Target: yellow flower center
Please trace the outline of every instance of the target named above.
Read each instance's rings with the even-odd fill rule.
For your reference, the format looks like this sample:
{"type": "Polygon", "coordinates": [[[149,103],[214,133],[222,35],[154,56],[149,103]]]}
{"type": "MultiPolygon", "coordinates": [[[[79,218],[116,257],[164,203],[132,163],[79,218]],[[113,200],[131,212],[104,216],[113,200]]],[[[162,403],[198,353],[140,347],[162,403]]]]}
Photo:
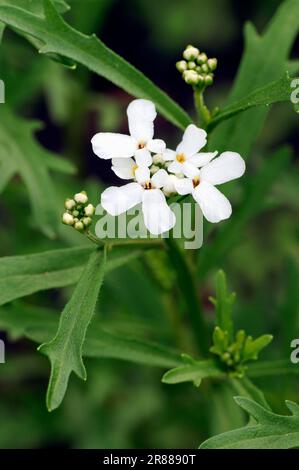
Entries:
{"type": "Polygon", "coordinates": [[[151,189],[152,189],[152,185],[151,181],[148,181],[144,183],[144,189],[148,190],[151,189]]]}
{"type": "Polygon", "coordinates": [[[177,154],[176,156],[176,160],[180,163],[184,163],[186,160],[186,158],[184,154],[182,152],[181,154],[177,154]]]}
{"type": "Polygon", "coordinates": [[[146,145],[146,142],[142,141],[141,140],[138,144],[138,149],[144,149],[146,145]]]}

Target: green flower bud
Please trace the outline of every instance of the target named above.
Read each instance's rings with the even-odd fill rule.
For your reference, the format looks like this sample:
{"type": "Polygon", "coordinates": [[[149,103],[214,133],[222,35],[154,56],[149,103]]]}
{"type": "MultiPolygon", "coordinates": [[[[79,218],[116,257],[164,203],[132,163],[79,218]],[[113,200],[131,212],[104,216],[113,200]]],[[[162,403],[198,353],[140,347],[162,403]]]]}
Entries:
{"type": "Polygon", "coordinates": [[[160,168],[158,166],[154,165],[152,165],[150,169],[150,171],[152,175],[156,173],[158,171],[159,171],[160,168]]]}
{"type": "Polygon", "coordinates": [[[86,204],[88,202],[88,198],[86,193],[85,191],[81,191],[80,193],[75,194],[74,198],[77,203],[82,204],[86,204]]]}
{"type": "Polygon", "coordinates": [[[164,159],[162,155],[160,154],[155,154],[153,157],[153,164],[155,165],[164,164],[164,159]]]}
{"type": "Polygon", "coordinates": [[[75,223],[74,228],[79,231],[83,231],[84,229],[84,225],[82,221],[79,221],[75,223]]]}
{"type": "Polygon", "coordinates": [[[183,77],[186,83],[192,85],[196,85],[198,82],[198,77],[199,77],[197,73],[193,70],[187,70],[183,73],[183,77]]]}
{"type": "Polygon", "coordinates": [[[188,64],[188,69],[189,69],[191,70],[196,68],[196,63],[193,61],[189,61],[188,64]]]}
{"type": "Polygon", "coordinates": [[[66,199],[65,203],[65,207],[67,210],[71,210],[75,207],[76,203],[73,199],[67,198],[69,199],[66,199]]]}
{"type": "Polygon", "coordinates": [[[209,71],[209,69],[206,63],[205,63],[201,65],[201,69],[203,73],[208,73],[209,71]]]}
{"type": "Polygon", "coordinates": [[[85,207],[84,211],[86,216],[90,217],[94,215],[95,211],[95,207],[91,204],[89,204],[85,207]]]}
{"type": "Polygon", "coordinates": [[[186,49],[184,50],[183,55],[184,59],[185,59],[188,61],[192,61],[196,59],[199,53],[199,50],[195,47],[191,46],[193,45],[188,45],[186,49]]]}
{"type": "Polygon", "coordinates": [[[65,212],[62,217],[62,222],[67,225],[73,225],[74,223],[74,217],[70,214],[67,212],[65,212]]]}
{"type": "Polygon", "coordinates": [[[91,217],[85,217],[81,220],[84,225],[84,226],[88,227],[92,222],[92,221],[91,217]]]}
{"type": "Polygon", "coordinates": [[[201,65],[205,63],[206,63],[207,59],[208,59],[206,54],[204,53],[200,53],[202,54],[199,54],[196,60],[199,65],[201,65]]]}
{"type": "Polygon", "coordinates": [[[217,66],[217,59],[215,58],[210,58],[212,59],[208,59],[207,64],[210,70],[211,71],[212,71],[216,70],[217,66]]]}
{"type": "Polygon", "coordinates": [[[213,84],[213,77],[209,74],[210,75],[206,75],[204,79],[205,86],[206,85],[208,86],[213,84]]]}
{"type": "Polygon", "coordinates": [[[201,74],[202,71],[201,66],[196,66],[195,71],[200,74],[201,74]]]}
{"type": "Polygon", "coordinates": [[[176,67],[179,72],[183,73],[187,68],[187,62],[185,60],[181,60],[176,63],[176,67]]]}
{"type": "Polygon", "coordinates": [[[72,211],[72,214],[74,217],[78,217],[79,215],[79,211],[76,209],[72,211]]]}

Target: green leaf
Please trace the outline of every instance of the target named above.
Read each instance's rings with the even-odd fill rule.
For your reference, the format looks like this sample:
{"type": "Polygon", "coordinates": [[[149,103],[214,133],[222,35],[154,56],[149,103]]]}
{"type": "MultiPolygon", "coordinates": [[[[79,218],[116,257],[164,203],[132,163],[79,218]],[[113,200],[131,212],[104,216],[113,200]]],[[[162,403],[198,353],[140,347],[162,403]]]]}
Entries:
{"type": "Polygon", "coordinates": [[[259,106],[268,106],[274,103],[284,101],[290,101],[290,96],[292,91],[291,84],[295,77],[290,77],[288,71],[283,77],[257,89],[244,98],[222,109],[211,122],[208,127],[208,131],[210,131],[214,128],[221,122],[231,118],[232,117],[251,108],[259,106]]]}
{"type": "MultiPolygon", "coordinates": [[[[78,282],[88,258],[95,249],[91,244],[91,246],[76,248],[69,248],[47,251],[41,253],[30,255],[7,257],[0,258],[0,306],[11,301],[34,293],[39,291],[68,286],[78,282]]],[[[130,247],[115,247],[111,253],[107,265],[107,273],[141,255],[142,249],[137,246],[136,248],[130,247]]]]}
{"type": "MultiPolygon", "coordinates": [[[[182,365],[182,360],[180,355],[177,351],[167,348],[162,344],[159,344],[114,330],[115,326],[115,321],[108,322],[97,317],[93,318],[91,326],[87,331],[86,339],[83,348],[83,356],[97,358],[110,358],[128,361],[139,364],[164,368],[175,367],[182,365]]],[[[17,302],[6,307],[0,308],[0,329],[7,332],[11,338],[15,340],[24,337],[38,343],[51,341],[57,330],[59,317],[56,312],[48,309],[17,302]]]]}
{"type": "Polygon", "coordinates": [[[282,175],[284,170],[289,163],[292,155],[288,148],[281,148],[273,154],[264,159],[263,165],[258,174],[250,178],[248,177],[247,182],[243,196],[238,208],[234,211],[234,216],[221,227],[217,231],[212,243],[208,244],[204,244],[200,251],[199,260],[199,276],[204,277],[210,269],[218,265],[230,251],[242,238],[244,228],[260,209],[261,205],[261,201],[264,201],[270,189],[282,175]]]}
{"type": "Polygon", "coordinates": [[[257,421],[257,424],[247,426],[242,428],[227,432],[211,438],[202,443],[199,449],[287,449],[294,448],[299,446],[299,407],[296,403],[288,401],[285,402],[292,414],[291,416],[284,416],[276,414],[252,400],[245,397],[235,397],[236,403],[251,416],[257,421]]]}
{"type": "Polygon", "coordinates": [[[174,384],[186,382],[193,382],[194,385],[198,387],[201,383],[202,379],[213,377],[224,377],[225,375],[218,365],[212,361],[208,360],[206,361],[199,361],[194,364],[190,364],[172,369],[168,371],[163,375],[162,382],[169,384],[174,384]]]}
{"type": "Polygon", "coordinates": [[[261,405],[270,410],[271,409],[262,391],[246,376],[241,378],[230,378],[230,385],[233,389],[235,393],[239,394],[248,398],[252,399],[261,405]]]}
{"type": "Polygon", "coordinates": [[[153,101],[160,113],[174,124],[181,128],[185,128],[191,121],[190,117],[171,99],[139,71],[103,44],[95,35],[89,36],[84,35],[67,24],[57,12],[50,0],[44,0],[45,17],[42,18],[22,9],[12,6],[0,5],[0,20],[10,26],[39,40],[43,44],[40,48],[41,53],[63,57],[81,64],[99,75],[104,77],[127,92],[139,98],[145,98],[153,101]]]}
{"type": "Polygon", "coordinates": [[[13,114],[5,104],[0,109],[0,155],[1,167],[6,168],[6,175],[2,184],[6,184],[9,177],[16,173],[20,174],[27,188],[31,202],[35,225],[39,227],[47,236],[54,237],[58,226],[59,220],[55,204],[55,191],[49,173],[48,168],[69,173],[73,172],[73,166],[64,160],[57,157],[52,153],[45,150],[34,138],[33,133],[41,127],[39,122],[32,121],[28,121],[13,114]]]}
{"type": "Polygon", "coordinates": [[[216,277],[216,299],[211,299],[216,308],[216,325],[222,329],[220,330],[226,331],[228,335],[228,340],[232,342],[233,334],[232,307],[236,297],[235,293],[229,293],[227,288],[226,275],[222,270],[218,270],[216,277]]]}
{"type": "MultiPolygon", "coordinates": [[[[269,84],[269,79],[278,80],[288,69],[288,57],[293,43],[299,30],[299,0],[287,0],[282,3],[263,34],[259,35],[251,23],[247,23],[245,27],[245,48],[234,85],[227,101],[227,106],[232,105],[252,93],[259,88],[269,84]]],[[[213,132],[209,141],[209,147],[218,151],[233,150],[241,153],[243,157],[247,157],[251,148],[262,128],[270,107],[251,109],[241,115],[235,116],[218,126],[213,132]]]]}
{"type": "Polygon", "coordinates": [[[71,372],[73,371],[85,381],[87,377],[86,372],[82,357],[83,345],[85,340],[87,329],[93,316],[96,304],[104,276],[106,265],[106,249],[102,252],[97,250],[91,254],[88,262],[71,298],[62,312],[57,332],[52,341],[43,344],[39,347],[40,352],[48,356],[51,363],[51,374],[47,394],[47,406],[49,411],[51,411],[60,405],[65,394],[71,372]]]}
{"type": "Polygon", "coordinates": [[[255,360],[258,358],[259,352],[263,349],[273,340],[273,336],[269,334],[264,334],[254,340],[251,336],[247,337],[245,342],[244,347],[242,354],[242,358],[244,362],[246,361],[255,360]]]}

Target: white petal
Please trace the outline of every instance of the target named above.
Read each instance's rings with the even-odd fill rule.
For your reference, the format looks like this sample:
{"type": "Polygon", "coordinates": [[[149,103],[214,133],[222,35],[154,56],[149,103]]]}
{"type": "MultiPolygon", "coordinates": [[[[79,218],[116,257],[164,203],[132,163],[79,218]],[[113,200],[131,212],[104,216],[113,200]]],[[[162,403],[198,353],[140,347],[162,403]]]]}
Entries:
{"type": "Polygon", "coordinates": [[[152,139],[154,140],[149,140],[147,143],[147,149],[154,153],[162,153],[165,151],[166,147],[166,145],[164,141],[160,139],[152,139]]]}
{"type": "Polygon", "coordinates": [[[144,218],[144,222],[147,229],[154,235],[158,235],[168,231],[174,226],[176,221],[175,214],[171,210],[167,204],[165,197],[161,190],[157,189],[153,189],[151,190],[145,190],[143,194],[142,203],[142,210],[144,218]]]}
{"type": "Polygon", "coordinates": [[[227,198],[215,187],[211,184],[205,181],[201,181],[199,185],[195,188],[193,192],[193,196],[196,201],[200,206],[204,216],[209,222],[216,223],[222,220],[229,218],[232,212],[231,204],[227,198]]]}
{"type": "Polygon", "coordinates": [[[148,167],[144,166],[141,166],[136,169],[135,174],[136,179],[139,184],[143,184],[150,181],[150,171],[148,167]]]}
{"type": "Polygon", "coordinates": [[[176,156],[177,155],[175,151],[168,149],[166,149],[163,153],[163,157],[164,161],[171,161],[175,160],[176,156]]]}
{"type": "Polygon", "coordinates": [[[168,175],[163,185],[163,193],[167,196],[169,196],[173,194],[176,194],[177,192],[175,185],[178,178],[173,174],[169,175],[168,175]]]}
{"type": "Polygon", "coordinates": [[[182,166],[183,174],[189,178],[193,178],[199,175],[199,169],[195,166],[193,164],[189,163],[189,159],[188,161],[184,162],[182,166]]]}
{"type": "Polygon", "coordinates": [[[193,192],[193,188],[194,189],[192,180],[188,178],[177,178],[177,179],[174,184],[175,186],[175,188],[178,193],[178,194],[183,195],[191,194],[193,192]]]}
{"type": "Polygon", "coordinates": [[[132,208],[137,204],[141,202],[142,198],[143,188],[137,183],[130,183],[126,185],[121,187],[109,187],[102,193],[101,198],[101,205],[110,215],[117,216],[128,210],[132,208]]]}
{"type": "Polygon", "coordinates": [[[127,135],[115,133],[97,133],[91,140],[92,145],[94,153],[101,158],[105,159],[116,158],[128,158],[133,156],[136,150],[136,143],[135,139],[127,135]]]}
{"type": "Polygon", "coordinates": [[[145,166],[147,167],[151,165],[152,163],[152,158],[151,154],[147,149],[143,148],[144,149],[140,149],[135,152],[135,159],[138,166],[145,166]]]}
{"type": "Polygon", "coordinates": [[[171,173],[179,174],[182,173],[182,164],[175,160],[168,166],[168,171],[171,173]]]}
{"type": "Polygon", "coordinates": [[[152,183],[155,188],[160,188],[164,186],[169,175],[168,174],[164,169],[160,169],[153,175],[151,179],[152,183]]]}
{"type": "Polygon", "coordinates": [[[209,163],[218,153],[217,151],[213,152],[203,152],[195,154],[188,158],[188,162],[192,163],[193,164],[198,168],[203,166],[209,163]]]}
{"type": "Polygon", "coordinates": [[[154,104],[150,101],[142,99],[138,99],[131,102],[127,109],[128,121],[130,134],[138,141],[142,141],[145,143],[152,139],[154,134],[154,127],[153,122],[157,114],[155,108],[154,104]]]}
{"type": "Polygon", "coordinates": [[[178,154],[183,153],[186,157],[193,155],[206,145],[207,140],[206,139],[207,134],[204,130],[197,127],[193,124],[190,124],[186,129],[183,136],[182,142],[178,146],[176,150],[178,154]]]}
{"type": "Polygon", "coordinates": [[[133,179],[134,177],[134,173],[133,169],[135,165],[134,159],[130,158],[115,158],[113,159],[112,160],[112,169],[116,175],[120,178],[125,179],[133,179]]]}
{"type": "Polygon", "coordinates": [[[218,157],[200,170],[200,176],[201,180],[207,181],[214,185],[221,184],[240,177],[244,174],[245,170],[245,163],[241,156],[237,153],[233,152],[224,152],[218,157]]]}

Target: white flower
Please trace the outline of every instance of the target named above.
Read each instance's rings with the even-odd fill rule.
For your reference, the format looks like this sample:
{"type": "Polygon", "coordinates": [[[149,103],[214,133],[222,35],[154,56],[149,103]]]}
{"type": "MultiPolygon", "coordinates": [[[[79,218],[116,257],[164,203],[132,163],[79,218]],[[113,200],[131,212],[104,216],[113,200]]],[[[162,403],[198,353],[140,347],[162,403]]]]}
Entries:
{"type": "Polygon", "coordinates": [[[169,176],[165,170],[161,169],[151,176],[149,168],[145,166],[141,166],[136,169],[135,174],[136,181],[125,185],[121,187],[109,187],[102,193],[101,200],[102,206],[110,215],[117,216],[132,208],[137,204],[142,203],[142,211],[146,228],[154,235],[158,235],[168,231],[175,225],[175,215],[168,206],[164,195],[161,189],[169,176]]]}
{"type": "Polygon", "coordinates": [[[245,171],[245,162],[238,153],[228,151],[221,154],[221,155],[205,165],[200,169],[193,166],[192,175],[190,171],[189,178],[177,179],[175,185],[177,192],[182,195],[191,194],[200,207],[206,219],[210,222],[215,223],[230,217],[232,210],[230,202],[215,186],[232,180],[241,177],[245,171]]]}
{"type": "Polygon", "coordinates": [[[206,145],[207,139],[206,140],[207,135],[205,131],[192,124],[185,129],[181,143],[177,146],[176,151],[173,151],[168,149],[163,153],[164,160],[171,162],[168,167],[168,171],[175,174],[183,174],[191,177],[195,168],[206,164],[218,153],[216,152],[197,153],[206,145]]]}
{"type": "Polygon", "coordinates": [[[176,182],[179,178],[175,175],[173,174],[169,175],[169,173],[163,185],[163,193],[168,197],[172,195],[177,194],[176,186],[176,182]]]}
{"type": "MultiPolygon", "coordinates": [[[[101,158],[106,159],[126,159],[134,156],[137,166],[150,166],[152,162],[151,152],[156,153],[160,153],[164,151],[166,146],[163,140],[157,139],[153,139],[154,133],[154,121],[157,114],[154,104],[150,101],[142,99],[138,99],[131,102],[127,109],[128,122],[130,135],[126,135],[117,133],[97,133],[91,140],[94,153],[101,158]]],[[[111,168],[115,171],[115,165],[111,168]]]]}

